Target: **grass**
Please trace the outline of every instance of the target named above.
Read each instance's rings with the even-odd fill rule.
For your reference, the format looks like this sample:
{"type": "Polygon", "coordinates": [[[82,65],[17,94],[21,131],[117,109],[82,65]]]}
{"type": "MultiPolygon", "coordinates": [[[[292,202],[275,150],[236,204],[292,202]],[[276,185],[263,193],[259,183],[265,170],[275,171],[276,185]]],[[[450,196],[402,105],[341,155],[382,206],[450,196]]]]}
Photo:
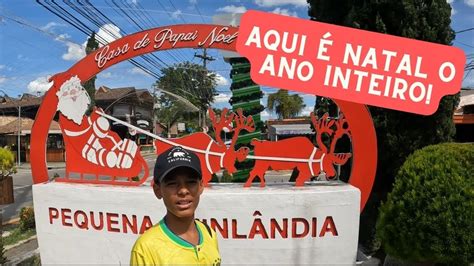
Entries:
{"type": "MultiPolygon", "coordinates": [[[[19,226],[18,224],[17,226],[10,230],[8,230],[11,234],[3,238],[3,242],[4,246],[6,246],[14,244],[19,242],[20,241],[30,238],[31,236],[36,235],[36,230],[34,229],[29,229],[25,231],[22,231],[19,226]]],[[[8,231],[7,230],[3,230],[6,231],[8,231]]]]}
{"type": "Polygon", "coordinates": [[[17,264],[18,265],[30,265],[37,266],[41,265],[40,255],[35,255],[17,264]]]}

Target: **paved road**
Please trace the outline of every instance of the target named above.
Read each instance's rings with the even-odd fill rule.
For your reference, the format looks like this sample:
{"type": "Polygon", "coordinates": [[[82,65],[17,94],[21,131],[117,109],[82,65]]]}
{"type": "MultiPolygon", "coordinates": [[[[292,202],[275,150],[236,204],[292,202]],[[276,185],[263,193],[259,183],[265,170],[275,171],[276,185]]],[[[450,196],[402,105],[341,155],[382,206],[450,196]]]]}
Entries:
{"type": "MultiPolygon", "coordinates": [[[[19,212],[22,207],[33,206],[32,191],[31,187],[32,183],[31,170],[29,169],[19,169],[17,173],[13,175],[14,195],[15,203],[8,205],[0,205],[0,209],[2,210],[3,220],[5,222],[18,217],[19,212]]],[[[53,169],[48,171],[49,175],[52,176],[56,173],[60,174],[64,174],[64,169],[53,169]]]]}
{"type": "MultiPolygon", "coordinates": [[[[0,209],[2,212],[3,217],[3,221],[5,222],[18,217],[19,212],[22,207],[29,206],[33,206],[32,191],[32,184],[31,169],[18,169],[18,173],[13,176],[14,189],[14,193],[15,203],[8,205],[0,205],[0,209]]],[[[266,175],[266,183],[284,182],[288,180],[291,173],[286,171],[287,172],[268,172],[266,175]]],[[[150,169],[150,173],[152,174],[155,161],[155,155],[148,155],[144,156],[150,169]]],[[[51,178],[56,173],[60,175],[60,176],[64,176],[64,168],[62,169],[52,169],[47,172],[51,178]]]]}

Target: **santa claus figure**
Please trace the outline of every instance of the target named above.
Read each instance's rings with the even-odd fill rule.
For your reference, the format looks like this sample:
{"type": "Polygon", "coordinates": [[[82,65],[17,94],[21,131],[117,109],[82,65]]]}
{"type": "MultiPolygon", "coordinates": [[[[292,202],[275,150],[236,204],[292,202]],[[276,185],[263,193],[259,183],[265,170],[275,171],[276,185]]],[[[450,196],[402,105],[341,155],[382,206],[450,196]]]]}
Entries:
{"type": "MultiPolygon", "coordinates": [[[[83,87],[80,80],[77,76],[73,76],[68,81],[64,82],[56,94],[58,98],[58,104],[57,108],[60,113],[59,121],[65,142],[66,150],[66,176],[68,177],[70,172],[74,172],[82,174],[106,175],[115,177],[118,176],[133,177],[138,175],[143,167],[147,169],[146,164],[138,151],[138,147],[135,142],[128,139],[122,139],[114,132],[110,130],[110,124],[107,119],[99,115],[96,111],[101,111],[103,110],[94,108],[90,116],[85,115],[91,101],[87,92],[83,87]]],[[[89,182],[92,183],[102,183],[100,182],[89,182]]]]}

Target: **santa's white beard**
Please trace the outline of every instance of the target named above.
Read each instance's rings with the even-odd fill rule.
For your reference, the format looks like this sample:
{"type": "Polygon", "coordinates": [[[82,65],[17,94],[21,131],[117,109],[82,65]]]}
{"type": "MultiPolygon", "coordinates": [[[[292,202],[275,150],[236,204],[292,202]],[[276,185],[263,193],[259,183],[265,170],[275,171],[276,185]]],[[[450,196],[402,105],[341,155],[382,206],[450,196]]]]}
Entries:
{"type": "Polygon", "coordinates": [[[88,108],[90,103],[90,99],[88,93],[80,93],[78,97],[77,97],[75,101],[70,97],[59,97],[58,110],[65,116],[70,120],[74,121],[76,124],[80,125],[82,121],[83,116],[84,116],[88,108]]]}

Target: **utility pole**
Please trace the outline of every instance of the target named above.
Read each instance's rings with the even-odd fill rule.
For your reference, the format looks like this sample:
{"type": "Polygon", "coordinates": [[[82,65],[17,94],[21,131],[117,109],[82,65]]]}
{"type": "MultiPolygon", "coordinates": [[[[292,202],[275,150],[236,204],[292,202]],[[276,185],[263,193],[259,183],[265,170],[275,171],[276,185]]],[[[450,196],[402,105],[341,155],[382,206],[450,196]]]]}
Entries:
{"type": "Polygon", "coordinates": [[[194,56],[194,57],[201,58],[203,60],[203,64],[204,68],[208,69],[206,67],[207,65],[207,61],[212,61],[216,60],[215,58],[211,56],[207,56],[207,48],[203,48],[203,54],[199,54],[195,53],[194,56]]]}
{"type": "Polygon", "coordinates": [[[19,103],[18,110],[18,129],[17,148],[18,166],[19,168],[20,164],[20,154],[21,136],[21,103],[19,103]]]}
{"type": "Polygon", "coordinates": [[[156,83],[152,85],[153,89],[153,101],[152,116],[152,120],[153,126],[152,131],[156,136],[156,107],[157,103],[156,94],[157,85],[156,83]]]}
{"type": "MultiPolygon", "coordinates": [[[[207,61],[212,61],[216,60],[214,57],[210,56],[207,55],[207,48],[203,48],[203,54],[199,54],[195,53],[194,57],[201,58],[203,61],[203,66],[206,70],[206,77],[207,75],[207,61]]],[[[200,110],[199,113],[199,121],[200,125],[202,120],[202,125],[201,125],[203,128],[206,127],[206,110],[200,110]]],[[[206,82],[204,82],[204,86],[206,86],[206,82]]]]}

